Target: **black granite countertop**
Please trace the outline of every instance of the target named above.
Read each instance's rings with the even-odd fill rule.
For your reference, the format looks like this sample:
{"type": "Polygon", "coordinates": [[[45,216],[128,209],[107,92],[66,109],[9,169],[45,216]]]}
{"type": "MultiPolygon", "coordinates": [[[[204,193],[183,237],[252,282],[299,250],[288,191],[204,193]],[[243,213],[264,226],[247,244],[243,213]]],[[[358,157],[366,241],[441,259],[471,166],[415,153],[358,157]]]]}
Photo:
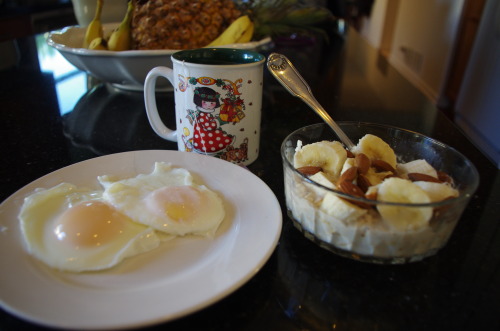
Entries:
{"type": "Polygon", "coordinates": [[[22,14],[31,14],[62,9],[72,8],[73,6],[71,0],[39,0],[23,1],[3,0],[0,4],[0,17],[5,16],[10,16],[22,14]]]}
{"type": "MultiPolygon", "coordinates": [[[[278,245],[267,263],[242,287],[208,307],[174,321],[148,326],[146,330],[410,330],[500,330],[500,204],[499,171],[450,120],[405,79],[377,52],[352,30],[345,35],[334,35],[328,44],[315,40],[281,40],[263,53],[274,51],[287,55],[303,74],[319,101],[337,121],[362,121],[389,124],[420,132],[453,146],[474,162],[481,176],[480,186],[472,198],[448,244],[435,255],[420,262],[404,265],[371,265],[337,256],[315,245],[294,228],[287,214],[284,197],[282,164],[279,149],[284,138],[295,129],[322,121],[307,106],[286,92],[267,72],[265,76],[260,157],[248,168],[269,186],[280,202],[283,215],[283,228],[278,245]]],[[[0,72],[0,103],[1,147],[4,155],[0,172],[0,196],[3,200],[28,183],[50,172],[81,161],[107,154],[143,149],[175,149],[176,145],[158,138],[150,127],[145,113],[142,93],[120,91],[105,84],[98,84],[84,73],[73,70],[59,75],[56,69],[63,67],[64,59],[52,70],[35,70],[41,63],[32,63],[33,56],[23,52],[21,65],[0,72]]],[[[38,330],[44,329],[2,310],[0,316],[0,330],[38,330]]],[[[158,93],[158,104],[171,109],[174,97],[169,93],[158,93]]],[[[35,51],[51,53],[42,43],[36,43],[35,51]]],[[[1,265],[0,280],[8,271],[8,266],[1,265]]],[[[22,39],[20,43],[33,45],[32,39],[22,39]]],[[[5,289],[0,285],[0,301],[3,305],[2,293],[5,289]]],[[[167,123],[173,119],[165,114],[167,123]]]]}

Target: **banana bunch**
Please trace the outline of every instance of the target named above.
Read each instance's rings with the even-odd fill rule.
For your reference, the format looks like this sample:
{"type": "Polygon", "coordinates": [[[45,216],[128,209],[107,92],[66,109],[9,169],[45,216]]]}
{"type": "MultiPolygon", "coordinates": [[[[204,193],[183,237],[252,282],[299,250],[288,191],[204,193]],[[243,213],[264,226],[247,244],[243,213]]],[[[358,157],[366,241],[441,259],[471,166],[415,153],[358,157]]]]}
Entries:
{"type": "MultiPolygon", "coordinates": [[[[421,159],[405,163],[398,163],[394,150],[385,142],[377,136],[367,134],[359,140],[357,145],[350,151],[345,150],[340,142],[321,141],[303,146],[299,145],[294,156],[294,167],[305,174],[313,181],[323,186],[335,189],[356,197],[387,202],[410,204],[423,204],[440,201],[460,195],[458,190],[454,188],[452,179],[445,174],[438,171],[425,160],[421,159]]],[[[375,211],[379,213],[383,222],[389,227],[397,231],[407,231],[416,230],[428,225],[434,211],[432,207],[422,206],[402,206],[378,203],[373,210],[374,205],[355,200],[345,199],[331,192],[324,193],[324,190],[316,190],[312,188],[313,192],[323,191],[319,205],[320,210],[346,224],[355,222],[364,215],[375,211]]]]}
{"type": "Polygon", "coordinates": [[[103,39],[103,29],[101,21],[101,17],[102,9],[104,2],[104,0],[97,0],[97,3],[95,15],[93,19],[89,24],[86,30],[83,45],[84,48],[88,48],[94,39],[99,38],[103,39]]]}
{"type": "Polygon", "coordinates": [[[104,38],[103,28],[100,19],[103,3],[104,0],[97,0],[96,15],[87,28],[85,37],[83,47],[93,50],[99,50],[122,51],[127,50],[131,48],[131,27],[132,13],[134,6],[132,1],[128,1],[128,8],[124,18],[118,27],[114,30],[112,32],[108,39],[104,38]]]}
{"type": "Polygon", "coordinates": [[[223,32],[223,33],[209,44],[205,47],[213,47],[232,44],[237,43],[244,43],[248,42],[252,39],[254,31],[254,24],[251,20],[248,15],[243,15],[245,16],[241,16],[230,24],[223,32]]]}
{"type": "Polygon", "coordinates": [[[117,29],[113,31],[108,41],[108,49],[112,51],[122,51],[127,50],[131,48],[131,28],[132,12],[134,8],[132,1],[128,1],[128,8],[126,14],[124,18],[117,29]]]}
{"type": "Polygon", "coordinates": [[[93,50],[108,50],[107,45],[107,43],[105,39],[101,37],[95,37],[90,43],[88,47],[88,49],[93,50]]]}

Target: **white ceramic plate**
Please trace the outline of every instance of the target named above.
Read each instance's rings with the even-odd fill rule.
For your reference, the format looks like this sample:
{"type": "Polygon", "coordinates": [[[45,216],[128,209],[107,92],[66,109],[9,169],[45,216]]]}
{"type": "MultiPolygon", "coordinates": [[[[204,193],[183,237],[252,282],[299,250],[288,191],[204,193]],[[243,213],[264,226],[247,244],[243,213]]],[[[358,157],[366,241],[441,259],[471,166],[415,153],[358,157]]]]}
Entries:
{"type": "Polygon", "coordinates": [[[172,320],[199,310],[225,297],[240,287],[256,274],[269,258],[276,246],[281,232],[282,220],[281,208],[274,194],[266,184],[248,170],[223,160],[193,153],[170,151],[135,151],[104,156],[74,164],[51,173],[27,185],[5,200],[0,206],[0,304],[5,310],[27,320],[49,326],[78,329],[101,329],[139,327],[172,320]],[[55,271],[34,259],[24,251],[17,216],[25,196],[38,187],[48,188],[65,181],[81,186],[98,188],[97,175],[110,174],[127,176],[151,172],[155,161],[165,161],[190,170],[194,176],[224,197],[226,210],[226,217],[213,240],[194,236],[174,239],[163,243],[155,250],[127,259],[117,266],[106,271],[87,273],[68,273],[55,271]]]}
{"type": "MultiPolygon", "coordinates": [[[[98,50],[89,50],[81,47],[85,33],[85,28],[77,26],[71,26],[65,28],[60,31],[54,31],[49,34],[47,41],[48,44],[56,49],[72,64],[79,69],[87,72],[104,82],[110,83],[120,88],[132,90],[142,90],[144,81],[149,71],[156,66],[163,66],[172,67],[170,56],[179,50],[132,50],[119,52],[98,50]]],[[[271,42],[271,38],[265,38],[260,41],[245,43],[226,45],[220,47],[235,48],[252,50],[256,50],[260,47],[271,42]]],[[[103,25],[104,34],[108,36],[119,23],[108,23],[103,25]]],[[[169,83],[160,79],[159,83],[163,83],[165,86],[169,83]]]]}

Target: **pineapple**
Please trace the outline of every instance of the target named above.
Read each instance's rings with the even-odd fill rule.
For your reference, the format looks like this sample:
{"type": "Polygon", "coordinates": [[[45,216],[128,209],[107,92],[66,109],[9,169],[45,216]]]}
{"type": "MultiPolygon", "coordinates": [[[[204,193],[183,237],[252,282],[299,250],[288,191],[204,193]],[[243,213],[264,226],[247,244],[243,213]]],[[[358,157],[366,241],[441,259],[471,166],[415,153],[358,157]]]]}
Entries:
{"type": "Polygon", "coordinates": [[[150,49],[191,49],[205,46],[218,37],[241,13],[236,7],[233,0],[133,0],[135,7],[132,22],[132,45],[133,49],[145,50],[150,49]]]}
{"type": "Polygon", "coordinates": [[[333,18],[331,13],[324,7],[311,5],[311,2],[300,0],[130,0],[135,2],[132,23],[132,45],[133,49],[145,50],[150,49],[188,49],[204,47],[217,38],[234,20],[243,15],[250,15],[255,26],[254,40],[269,36],[274,36],[282,34],[317,32],[325,34],[317,25],[333,18]]]}

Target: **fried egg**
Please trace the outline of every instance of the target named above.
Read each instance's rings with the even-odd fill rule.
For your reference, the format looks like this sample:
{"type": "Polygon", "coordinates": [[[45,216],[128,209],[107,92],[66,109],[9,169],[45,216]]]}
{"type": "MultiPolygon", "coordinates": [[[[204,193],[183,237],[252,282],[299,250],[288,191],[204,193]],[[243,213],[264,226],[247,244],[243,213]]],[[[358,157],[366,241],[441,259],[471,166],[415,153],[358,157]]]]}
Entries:
{"type": "Polygon", "coordinates": [[[102,199],[102,191],[93,191],[79,188],[72,184],[63,183],[49,189],[39,189],[25,199],[19,215],[21,230],[25,245],[28,252],[46,264],[57,269],[76,272],[107,269],[114,266],[126,258],[135,255],[148,251],[157,247],[161,240],[152,228],[135,222],[102,199]]]}
{"type": "Polygon", "coordinates": [[[104,188],[103,199],[112,205],[118,210],[135,221],[172,235],[181,236],[188,234],[194,234],[212,237],[225,217],[225,212],[222,199],[216,193],[205,186],[194,183],[193,178],[188,170],[181,168],[175,168],[170,164],[156,161],[154,169],[150,174],[140,174],[135,177],[118,180],[114,180],[109,176],[101,176],[97,178],[104,188]]]}

